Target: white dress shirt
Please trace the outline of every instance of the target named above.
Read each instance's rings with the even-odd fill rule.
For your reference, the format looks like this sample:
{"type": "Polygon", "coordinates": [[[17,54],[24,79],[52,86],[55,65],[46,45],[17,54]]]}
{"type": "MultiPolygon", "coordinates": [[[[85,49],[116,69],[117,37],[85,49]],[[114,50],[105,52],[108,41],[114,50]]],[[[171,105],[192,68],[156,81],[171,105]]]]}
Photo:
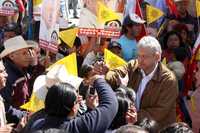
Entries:
{"type": "Polygon", "coordinates": [[[147,83],[151,80],[157,68],[158,64],[157,63],[154,69],[150,74],[146,75],[144,71],[142,70],[141,69],[142,77],[143,77],[141,81],[138,89],[136,95],[136,108],[138,112],[140,108],[141,98],[142,96],[144,91],[146,88],[147,83]]]}

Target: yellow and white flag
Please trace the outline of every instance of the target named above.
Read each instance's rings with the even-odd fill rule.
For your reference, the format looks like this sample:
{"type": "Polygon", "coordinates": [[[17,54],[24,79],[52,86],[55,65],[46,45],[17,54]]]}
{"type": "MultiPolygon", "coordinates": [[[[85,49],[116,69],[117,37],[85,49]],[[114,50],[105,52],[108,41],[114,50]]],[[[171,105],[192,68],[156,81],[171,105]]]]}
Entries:
{"type": "Polygon", "coordinates": [[[199,17],[200,15],[200,0],[196,0],[196,5],[197,17],[199,17]]]}
{"type": "Polygon", "coordinates": [[[58,65],[64,65],[67,71],[70,75],[78,76],[77,68],[77,64],[76,53],[73,53],[69,55],[70,56],[64,57],[65,58],[59,60],[48,68],[47,69],[48,72],[53,66],[58,65]]]}
{"type": "Polygon", "coordinates": [[[77,34],[78,32],[78,28],[74,28],[70,29],[63,31],[60,32],[59,36],[68,46],[72,48],[77,34]]]}
{"type": "Polygon", "coordinates": [[[35,112],[43,108],[44,108],[44,102],[48,91],[48,87],[50,87],[56,83],[59,82],[69,83],[77,89],[78,89],[83,79],[77,77],[77,70],[76,53],[72,53],[72,54],[58,61],[54,64],[49,67],[48,69],[48,73],[45,75],[40,75],[35,81],[33,87],[33,91],[30,100],[25,104],[20,107],[23,109],[25,109],[32,112],[35,112]]]}
{"type": "Polygon", "coordinates": [[[109,69],[113,69],[124,65],[126,64],[126,61],[121,58],[110,51],[106,49],[105,48],[104,55],[104,60],[107,65],[108,65],[109,69]]]}
{"type": "Polygon", "coordinates": [[[98,2],[98,8],[97,21],[100,23],[105,23],[105,22],[118,19],[119,21],[120,18],[118,14],[111,9],[105,6],[102,2],[98,2]]]}
{"type": "Polygon", "coordinates": [[[152,23],[157,20],[165,14],[161,11],[161,10],[150,5],[147,5],[146,10],[147,22],[148,24],[152,23]]]}

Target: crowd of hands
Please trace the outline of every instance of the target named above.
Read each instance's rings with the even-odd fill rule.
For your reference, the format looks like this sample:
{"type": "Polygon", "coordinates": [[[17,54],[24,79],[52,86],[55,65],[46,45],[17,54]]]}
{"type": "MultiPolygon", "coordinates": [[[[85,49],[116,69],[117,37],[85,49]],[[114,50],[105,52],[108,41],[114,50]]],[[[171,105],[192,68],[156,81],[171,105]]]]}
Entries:
{"type": "MultiPolygon", "coordinates": [[[[106,65],[105,62],[101,61],[97,61],[93,66],[93,69],[91,70],[88,78],[84,78],[83,82],[85,85],[89,85],[92,86],[95,80],[101,78],[105,79],[105,77],[107,73],[109,70],[109,66],[106,65]]],[[[18,124],[18,125],[13,124],[15,123],[10,123],[4,126],[1,126],[0,129],[0,133],[16,133],[23,129],[33,113],[31,112],[27,112],[27,115],[22,118],[18,124]]],[[[96,91],[94,95],[87,95],[85,101],[86,106],[87,104],[87,108],[91,110],[96,108],[99,104],[99,101],[97,92],[96,91]]],[[[134,104],[132,105],[130,105],[130,107],[127,113],[126,114],[126,119],[127,123],[135,123],[137,120],[137,112],[134,104]]],[[[128,79],[128,74],[124,76],[126,77],[121,77],[119,74],[118,79],[120,81],[116,82],[120,84],[119,85],[127,86],[129,78],[128,79]]],[[[81,103],[82,100],[83,102],[82,96],[79,95],[78,99],[80,100],[77,100],[81,103]]]]}

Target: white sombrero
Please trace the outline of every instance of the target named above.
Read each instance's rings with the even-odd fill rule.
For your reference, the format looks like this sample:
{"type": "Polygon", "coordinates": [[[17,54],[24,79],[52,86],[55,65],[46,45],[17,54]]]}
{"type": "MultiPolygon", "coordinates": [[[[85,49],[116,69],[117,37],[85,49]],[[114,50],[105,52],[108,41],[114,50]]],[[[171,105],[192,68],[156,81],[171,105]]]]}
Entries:
{"type": "Polygon", "coordinates": [[[5,41],[4,44],[4,48],[5,48],[0,55],[1,59],[2,58],[15,51],[26,48],[35,47],[34,45],[28,45],[25,40],[24,40],[22,36],[17,36],[12,38],[11,38],[5,41]]]}

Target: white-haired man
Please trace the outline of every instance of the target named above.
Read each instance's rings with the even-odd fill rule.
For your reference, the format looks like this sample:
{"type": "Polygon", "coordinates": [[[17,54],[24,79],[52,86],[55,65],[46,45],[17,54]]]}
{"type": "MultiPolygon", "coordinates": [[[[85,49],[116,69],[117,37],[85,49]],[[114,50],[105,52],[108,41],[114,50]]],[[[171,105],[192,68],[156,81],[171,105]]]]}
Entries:
{"type": "Polygon", "coordinates": [[[7,121],[10,123],[15,123],[17,124],[22,117],[27,114],[25,112],[19,109],[19,107],[27,102],[28,102],[29,98],[31,94],[31,90],[29,87],[30,79],[30,75],[27,71],[28,67],[32,64],[33,56],[30,54],[33,53],[32,49],[36,47],[32,45],[28,45],[22,36],[16,36],[5,41],[4,43],[4,47],[5,49],[0,53],[0,57],[3,59],[5,68],[8,75],[6,79],[7,81],[5,87],[1,89],[0,93],[4,100],[4,102],[6,114],[7,121]]]}
{"type": "MultiPolygon", "coordinates": [[[[146,117],[152,119],[156,121],[160,124],[160,128],[161,128],[176,121],[176,99],[178,95],[178,86],[176,78],[172,72],[164,65],[160,62],[161,56],[162,51],[159,43],[154,37],[146,36],[141,39],[137,45],[138,47],[138,56],[136,60],[132,60],[125,65],[114,70],[107,72],[106,77],[107,81],[112,85],[113,89],[117,88],[120,84],[119,83],[120,77],[129,77],[128,79],[127,86],[134,89],[136,92],[136,106],[138,114],[138,119],[139,121],[146,117]]],[[[95,71],[101,72],[100,68],[95,71]]],[[[105,68],[101,69],[105,72],[105,68]]]]}

